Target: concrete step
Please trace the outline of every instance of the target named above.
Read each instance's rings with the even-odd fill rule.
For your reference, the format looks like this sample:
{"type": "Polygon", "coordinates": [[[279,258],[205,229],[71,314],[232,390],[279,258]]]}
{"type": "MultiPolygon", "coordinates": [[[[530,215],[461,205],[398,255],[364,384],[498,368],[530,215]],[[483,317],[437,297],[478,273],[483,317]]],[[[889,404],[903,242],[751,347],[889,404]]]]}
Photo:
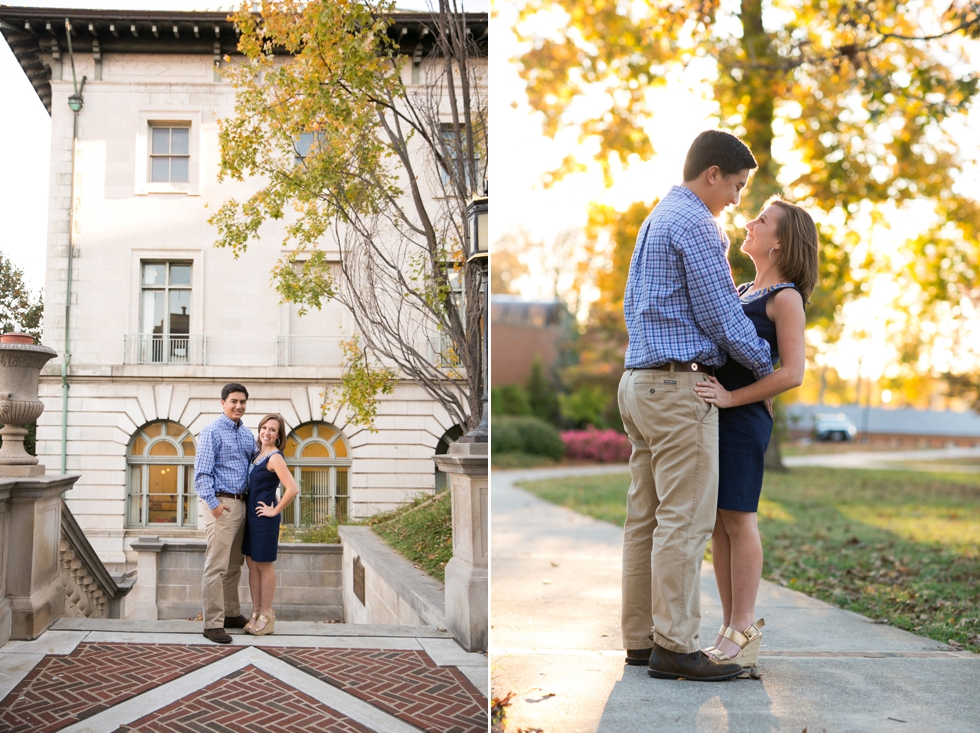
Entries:
{"type": "MultiPolygon", "coordinates": [[[[275,626],[275,637],[353,637],[453,639],[446,629],[429,626],[354,624],[277,620],[275,626]]],[[[201,636],[202,621],[174,620],[95,619],[83,618],[60,618],[51,628],[58,631],[116,632],[130,634],[189,634],[201,636]]],[[[248,636],[242,629],[228,629],[230,634],[248,636]]],[[[258,640],[264,637],[249,637],[258,640]]]]}

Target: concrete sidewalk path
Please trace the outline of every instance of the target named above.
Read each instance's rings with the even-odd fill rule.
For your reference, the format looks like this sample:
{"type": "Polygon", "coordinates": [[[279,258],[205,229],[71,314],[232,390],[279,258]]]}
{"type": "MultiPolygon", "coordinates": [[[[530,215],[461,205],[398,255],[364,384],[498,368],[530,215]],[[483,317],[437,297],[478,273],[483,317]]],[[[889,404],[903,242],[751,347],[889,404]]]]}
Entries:
{"type": "Polygon", "coordinates": [[[862,451],[792,456],[783,457],[783,463],[789,467],[817,466],[835,468],[847,468],[916,470],[930,472],[956,472],[975,473],[980,471],[980,466],[970,462],[980,458],[980,449],[951,447],[942,449],[899,451],[862,451]],[[963,465],[955,463],[957,459],[964,461],[963,465]]]}
{"type": "MultiPolygon", "coordinates": [[[[886,626],[763,580],[757,613],[767,619],[760,662],[761,681],[745,678],[719,683],[656,680],[647,675],[645,667],[625,666],[619,627],[622,529],[545,502],[514,486],[517,481],[600,473],[624,473],[624,465],[598,468],[492,472],[491,684],[493,697],[514,693],[508,712],[507,732],[540,730],[544,733],[697,732],[724,733],[789,732],[976,733],[980,728],[980,656],[951,649],[932,640],[886,626]]],[[[721,620],[721,609],[710,566],[705,564],[702,579],[702,645],[710,646],[721,620]]],[[[624,502],[629,479],[624,476],[624,502]]]]}

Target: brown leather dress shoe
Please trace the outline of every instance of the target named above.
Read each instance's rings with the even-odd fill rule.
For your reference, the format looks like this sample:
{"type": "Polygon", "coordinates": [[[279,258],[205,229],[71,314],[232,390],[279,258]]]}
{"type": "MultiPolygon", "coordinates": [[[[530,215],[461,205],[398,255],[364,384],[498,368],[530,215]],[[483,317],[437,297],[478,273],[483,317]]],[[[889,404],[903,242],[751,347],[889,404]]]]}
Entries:
{"type": "Polygon", "coordinates": [[[719,663],[700,651],[689,653],[680,653],[671,651],[655,644],[649,662],[648,674],[653,677],[663,679],[683,679],[697,681],[720,681],[734,678],[742,673],[742,666],[737,662],[719,663]]]}
{"type": "Polygon", "coordinates": [[[231,643],[233,639],[223,628],[215,628],[211,629],[204,629],[203,636],[216,643],[223,644],[231,643]]]}
{"type": "Polygon", "coordinates": [[[224,617],[224,628],[240,628],[244,629],[249,620],[243,614],[235,617],[224,617]]]}
{"type": "Polygon", "coordinates": [[[626,664],[639,666],[640,665],[646,665],[649,663],[652,652],[652,648],[647,648],[643,649],[626,650],[626,664]]]}

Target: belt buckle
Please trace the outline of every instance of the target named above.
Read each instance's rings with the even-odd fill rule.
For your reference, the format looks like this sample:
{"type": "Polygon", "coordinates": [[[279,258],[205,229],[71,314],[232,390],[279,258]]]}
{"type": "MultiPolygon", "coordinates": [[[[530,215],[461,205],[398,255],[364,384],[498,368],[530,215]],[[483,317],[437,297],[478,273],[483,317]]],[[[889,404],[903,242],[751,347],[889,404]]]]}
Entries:
{"type": "Polygon", "coordinates": [[[697,372],[699,367],[698,366],[697,362],[691,362],[691,363],[690,367],[692,372],[697,372]]]}

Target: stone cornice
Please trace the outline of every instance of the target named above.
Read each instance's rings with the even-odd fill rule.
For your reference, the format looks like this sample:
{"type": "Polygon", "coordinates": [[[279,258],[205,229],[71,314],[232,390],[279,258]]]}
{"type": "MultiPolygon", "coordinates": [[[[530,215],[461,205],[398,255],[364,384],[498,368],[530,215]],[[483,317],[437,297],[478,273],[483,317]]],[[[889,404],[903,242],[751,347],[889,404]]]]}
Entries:
{"type": "MultiPolygon", "coordinates": [[[[226,11],[108,10],[14,7],[0,4],[0,30],[46,109],[51,112],[51,69],[42,59],[42,53],[67,58],[66,18],[72,22],[72,48],[79,53],[147,53],[223,55],[237,53],[238,32],[226,11]]],[[[388,33],[396,41],[400,52],[409,55],[420,52],[427,55],[432,49],[434,34],[430,31],[434,17],[431,13],[398,12],[392,15],[394,21],[388,33]]],[[[484,13],[467,13],[463,15],[481,54],[486,56],[488,47],[488,15],[484,13]]]]}

